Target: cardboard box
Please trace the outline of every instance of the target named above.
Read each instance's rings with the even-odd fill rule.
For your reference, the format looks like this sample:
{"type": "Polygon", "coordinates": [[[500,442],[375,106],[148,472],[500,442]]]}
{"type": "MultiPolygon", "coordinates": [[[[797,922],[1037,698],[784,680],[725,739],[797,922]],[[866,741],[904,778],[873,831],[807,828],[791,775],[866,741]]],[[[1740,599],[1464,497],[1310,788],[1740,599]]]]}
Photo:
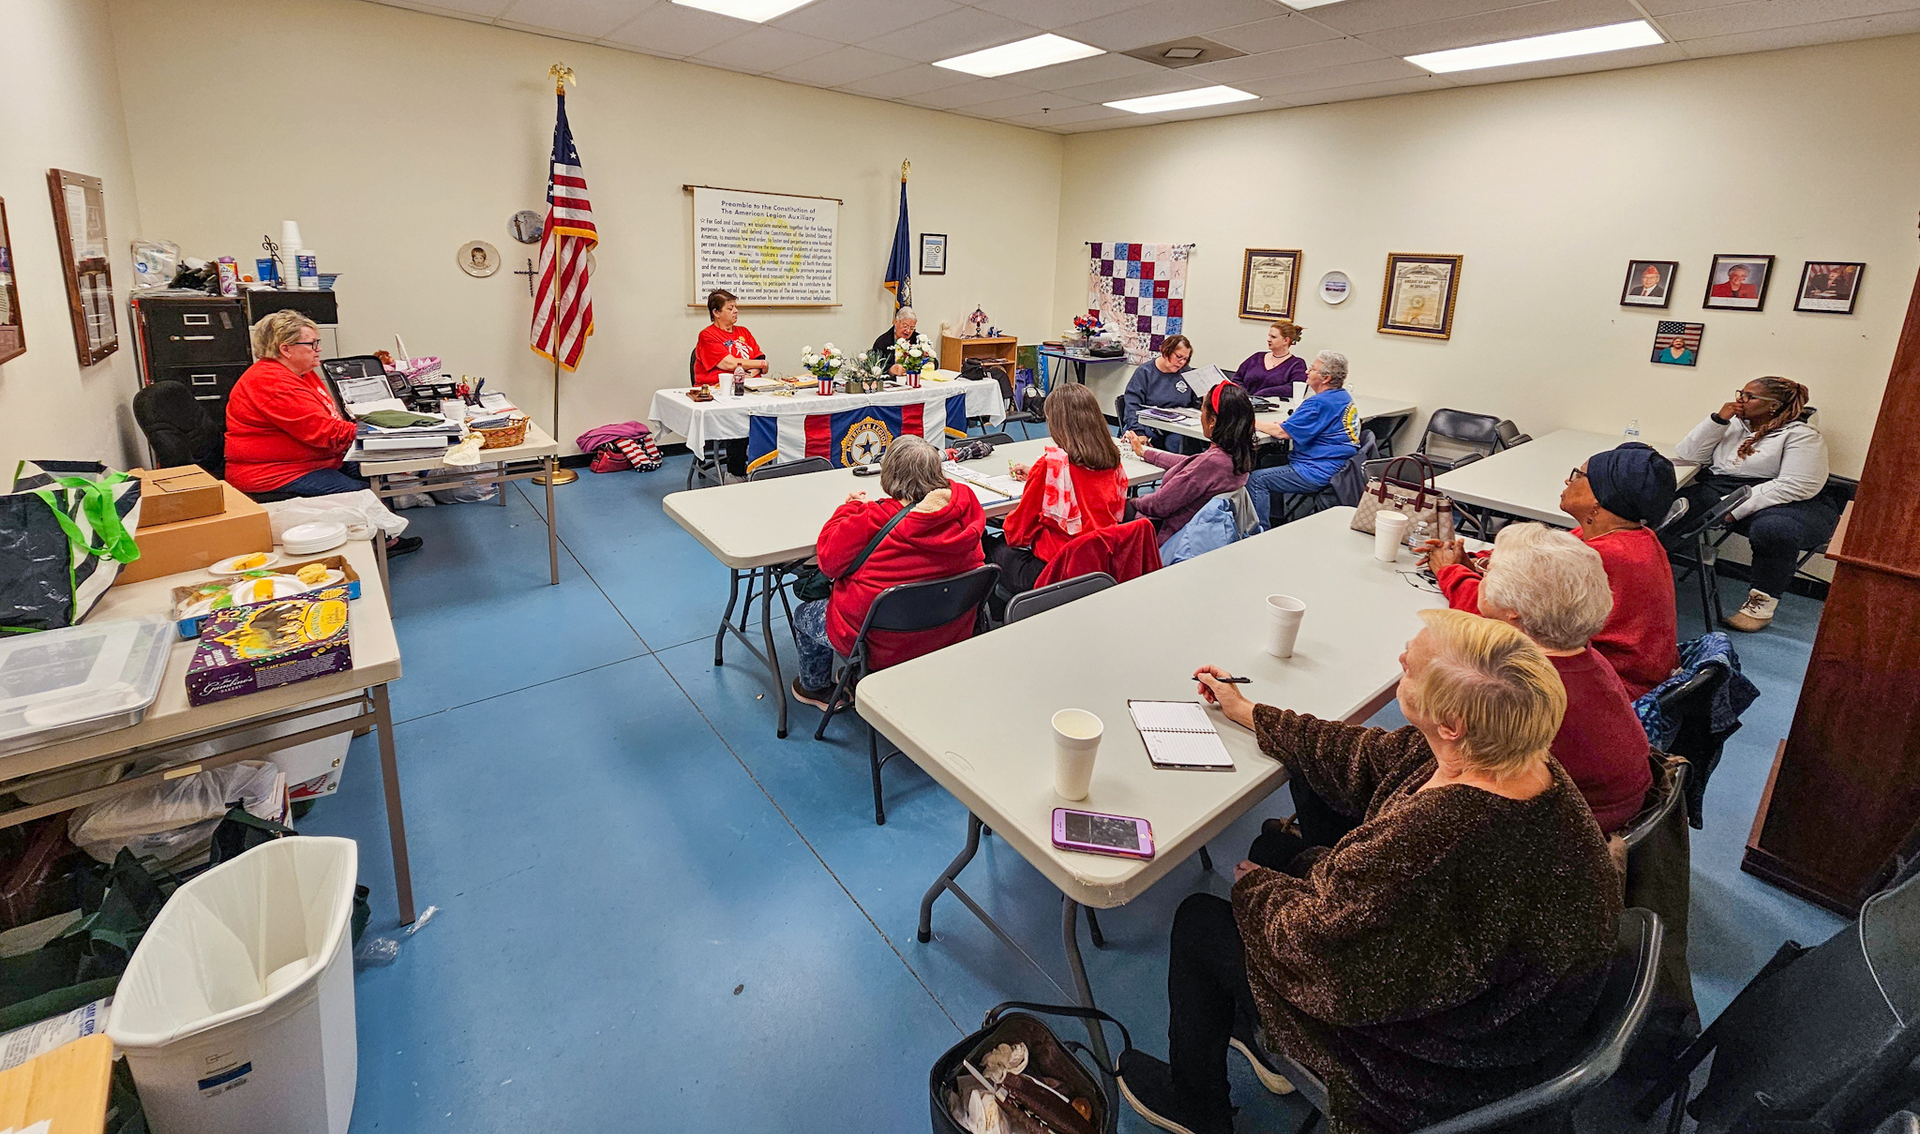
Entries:
{"type": "Polygon", "coordinates": [[[142,525],[134,534],[141,556],[122,567],[115,584],[136,582],[191,570],[202,570],[225,558],[246,553],[272,550],[274,540],[267,511],[231,485],[220,481],[224,496],[223,513],[151,527],[142,525]]]}
{"type": "Polygon", "coordinates": [[[221,482],[196,465],[154,470],[134,469],[131,474],[142,482],[139,527],[144,528],[222,514],[226,506],[221,482]]]}
{"type": "Polygon", "coordinates": [[[219,610],[208,615],[185,677],[189,703],[196,706],[351,669],[348,596],[345,588],[333,588],[288,598],[219,610]]]}

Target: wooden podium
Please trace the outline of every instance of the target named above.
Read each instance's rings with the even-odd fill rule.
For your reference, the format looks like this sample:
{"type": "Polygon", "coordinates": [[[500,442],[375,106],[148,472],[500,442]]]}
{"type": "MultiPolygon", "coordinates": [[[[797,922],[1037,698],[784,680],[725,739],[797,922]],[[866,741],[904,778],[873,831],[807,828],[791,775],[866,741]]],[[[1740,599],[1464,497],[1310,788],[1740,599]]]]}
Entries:
{"type": "Polygon", "coordinates": [[[1779,751],[1748,842],[1742,869],[1793,893],[1848,916],[1889,880],[1901,861],[1920,851],[1920,423],[1920,286],[1916,283],[1854,503],[1827,554],[1835,570],[1791,729],[1779,751]]]}

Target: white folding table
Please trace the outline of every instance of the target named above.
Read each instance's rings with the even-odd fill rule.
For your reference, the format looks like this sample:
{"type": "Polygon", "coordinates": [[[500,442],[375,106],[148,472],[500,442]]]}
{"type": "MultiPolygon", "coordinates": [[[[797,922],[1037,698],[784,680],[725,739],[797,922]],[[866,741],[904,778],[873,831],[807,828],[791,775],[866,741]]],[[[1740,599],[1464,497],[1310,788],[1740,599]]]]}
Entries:
{"type": "MultiPolygon", "coordinates": [[[[1353,401],[1361,422],[1389,417],[1408,418],[1418,409],[1415,405],[1402,399],[1360,394],[1353,394],[1353,401]]],[[[1147,427],[1202,440],[1207,440],[1199,425],[1200,413],[1198,409],[1190,408],[1179,411],[1182,419],[1176,422],[1147,419],[1147,427]]],[[[1282,410],[1256,414],[1257,421],[1266,424],[1283,424],[1292,413],[1299,408],[1297,403],[1282,410]]],[[[1262,435],[1256,435],[1256,441],[1267,439],[1262,435]]]]}
{"type": "Polygon", "coordinates": [[[922,898],[918,940],[930,941],[933,902],[950,890],[1006,944],[1033,960],[954,880],[976,852],[984,824],[1062,891],[1064,947],[1081,1004],[1094,1005],[1077,942],[1076,910],[1118,907],[1139,895],[1285,782],[1284,766],[1261,753],[1252,734],[1213,714],[1236,765],[1231,772],[1166,770],[1153,768],[1127,710],[1128,699],[1197,700],[1192,671],[1208,663],[1249,678],[1248,697],[1331,720],[1364,721],[1391,699],[1400,675],[1398,655],[1420,626],[1417,611],[1447,605],[1405,552],[1395,565],[1373,559],[1373,536],[1349,530],[1353,508],[1336,507],[863,678],[855,696],[860,714],[970,810],[966,846],[922,898]],[[1148,861],[1063,851],[1051,844],[1051,811],[1060,806],[1144,818],[1151,823],[1157,854],[1148,861]],[[1070,706],[1099,715],[1105,728],[1088,798],[1071,804],[1053,794],[1051,715],[1070,706]],[[1306,611],[1292,658],[1276,660],[1262,648],[1266,595],[1286,593],[1305,601],[1306,611]],[[967,688],[964,704],[928,691],[967,688]]]}
{"type": "MultiPolygon", "coordinates": [[[[851,492],[860,491],[879,497],[879,479],[855,477],[850,467],[670,494],[663,501],[664,510],[730,570],[729,600],[715,638],[715,666],[723,665],[723,643],[729,631],[768,668],[779,705],[777,736],[787,736],[787,691],[781,675],[771,627],[771,603],[782,567],[812,557],[820,528],[851,492]],[[763,651],[745,636],[744,629],[757,588],[761,592],[763,651]],[[738,625],[732,620],[744,580],[747,595],[738,625]]],[[[992,455],[965,464],[986,475],[1005,475],[1009,461],[1030,465],[1050,442],[1045,439],[1035,439],[997,447],[992,455]]],[[[1122,464],[1131,486],[1154,482],[1164,471],[1126,454],[1122,464]]],[[[1011,513],[1018,499],[980,491],[982,508],[989,517],[1011,513]]]]}
{"type": "MultiPolygon", "coordinates": [[[[1621,436],[1574,430],[1560,430],[1496,453],[1436,477],[1434,484],[1458,505],[1515,516],[1564,528],[1570,526],[1568,516],[1559,507],[1559,497],[1570,472],[1595,454],[1617,447],[1625,440],[1621,436]]],[[[1676,481],[1683,487],[1698,473],[1698,465],[1677,460],[1672,444],[1648,442],[1675,462],[1676,481]]]]}

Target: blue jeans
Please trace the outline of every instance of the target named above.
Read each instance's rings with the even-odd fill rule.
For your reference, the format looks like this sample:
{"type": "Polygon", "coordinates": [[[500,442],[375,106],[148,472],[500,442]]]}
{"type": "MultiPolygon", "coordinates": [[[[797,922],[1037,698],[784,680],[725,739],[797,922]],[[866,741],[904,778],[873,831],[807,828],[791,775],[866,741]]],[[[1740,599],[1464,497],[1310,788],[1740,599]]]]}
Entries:
{"type": "Polygon", "coordinates": [[[1317,481],[1300,473],[1290,464],[1261,469],[1257,469],[1250,473],[1246,485],[1254,511],[1260,522],[1263,530],[1271,524],[1270,511],[1272,496],[1283,493],[1310,494],[1320,491],[1330,482],[1330,477],[1317,481]]]}
{"type": "Polygon", "coordinates": [[[831,682],[835,651],[828,638],[826,630],[826,616],[829,600],[822,599],[804,603],[794,610],[792,620],[794,635],[800,658],[800,680],[803,687],[812,690],[825,689],[831,682]]]}
{"type": "Polygon", "coordinates": [[[316,469],[272,491],[299,497],[311,497],[358,491],[369,487],[368,482],[348,473],[342,468],[316,469]]]}

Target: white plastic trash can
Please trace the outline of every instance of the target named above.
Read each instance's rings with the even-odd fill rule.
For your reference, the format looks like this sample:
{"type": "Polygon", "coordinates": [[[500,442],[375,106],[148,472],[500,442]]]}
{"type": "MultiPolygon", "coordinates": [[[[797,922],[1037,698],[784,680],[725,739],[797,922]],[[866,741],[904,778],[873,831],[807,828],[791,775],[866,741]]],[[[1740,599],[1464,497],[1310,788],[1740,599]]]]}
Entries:
{"type": "Polygon", "coordinates": [[[348,838],[302,837],[276,839],[206,872],[177,890],[139,943],[115,995],[106,1033],[126,1055],[153,1134],[346,1134],[355,1093],[357,1060],[350,925],[357,872],[357,844],[348,838]]]}

